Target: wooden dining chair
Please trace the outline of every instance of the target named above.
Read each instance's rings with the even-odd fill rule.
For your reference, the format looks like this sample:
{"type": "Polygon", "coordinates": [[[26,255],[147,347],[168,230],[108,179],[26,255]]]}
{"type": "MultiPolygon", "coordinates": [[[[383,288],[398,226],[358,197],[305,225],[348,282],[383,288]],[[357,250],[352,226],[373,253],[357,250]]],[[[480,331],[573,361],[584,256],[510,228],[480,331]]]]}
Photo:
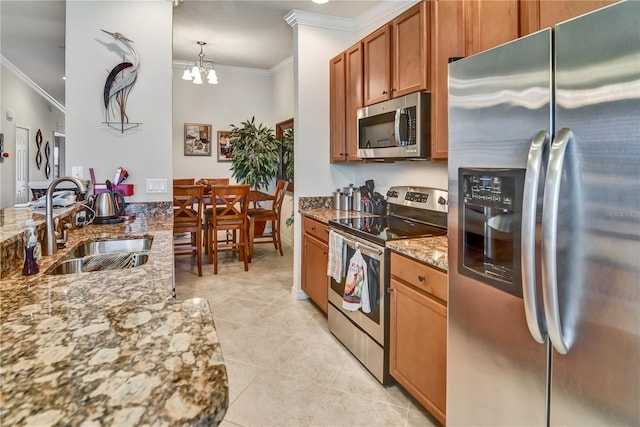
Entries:
{"type": "Polygon", "coordinates": [[[247,216],[249,200],[249,184],[239,185],[215,185],[211,187],[211,197],[215,204],[211,209],[207,209],[205,216],[208,230],[207,235],[208,257],[209,263],[214,263],[214,274],[217,274],[218,254],[222,251],[238,251],[240,259],[244,262],[244,270],[248,272],[249,251],[248,220],[247,216]],[[218,240],[218,231],[225,231],[225,240],[218,240]],[[233,238],[229,238],[229,232],[233,233],[233,238]],[[239,237],[236,239],[236,232],[239,237]]]}
{"type": "Polygon", "coordinates": [[[197,184],[208,186],[219,185],[229,185],[229,178],[202,178],[197,181],[197,184]]]}
{"type": "Polygon", "coordinates": [[[204,187],[199,185],[173,185],[173,213],[174,223],[173,227],[174,243],[174,255],[190,254],[197,256],[198,275],[202,277],[202,229],[203,207],[203,197],[204,187]],[[177,244],[174,236],[189,233],[193,236],[188,242],[181,241],[177,244]]]}
{"type": "Polygon", "coordinates": [[[195,179],[193,178],[184,178],[182,179],[173,179],[173,184],[174,186],[179,185],[194,185],[195,183],[195,179]]]}
{"type": "Polygon", "coordinates": [[[275,248],[279,251],[281,256],[283,256],[282,246],[280,233],[281,211],[283,201],[289,182],[284,180],[278,180],[271,210],[261,208],[253,209],[249,209],[248,213],[250,224],[250,234],[251,238],[250,247],[250,257],[253,257],[253,245],[257,243],[273,243],[275,248]],[[256,222],[271,222],[271,232],[260,236],[254,236],[254,227],[256,222]]]}

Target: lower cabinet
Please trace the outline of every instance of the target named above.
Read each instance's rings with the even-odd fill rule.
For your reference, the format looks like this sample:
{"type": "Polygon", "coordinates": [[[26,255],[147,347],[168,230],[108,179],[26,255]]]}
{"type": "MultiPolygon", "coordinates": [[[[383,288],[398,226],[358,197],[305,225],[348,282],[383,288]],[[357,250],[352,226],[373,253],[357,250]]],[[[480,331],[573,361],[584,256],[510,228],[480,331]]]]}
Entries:
{"type": "Polygon", "coordinates": [[[390,374],[400,384],[440,422],[446,426],[446,355],[447,337],[446,274],[428,266],[393,252],[391,256],[390,341],[390,374]]]}
{"type": "Polygon", "coordinates": [[[303,217],[302,255],[301,270],[301,288],[326,314],[328,309],[328,278],[327,273],[328,251],[328,226],[321,222],[311,218],[303,217]]]}

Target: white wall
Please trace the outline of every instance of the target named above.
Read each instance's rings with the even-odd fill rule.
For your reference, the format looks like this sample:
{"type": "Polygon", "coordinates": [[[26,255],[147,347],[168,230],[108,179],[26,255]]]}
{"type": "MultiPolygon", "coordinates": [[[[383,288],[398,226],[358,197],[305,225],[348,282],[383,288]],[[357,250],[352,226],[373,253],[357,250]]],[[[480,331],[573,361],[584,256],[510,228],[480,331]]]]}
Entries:
{"type": "Polygon", "coordinates": [[[231,124],[239,126],[241,122],[249,120],[254,116],[256,123],[261,123],[268,127],[275,128],[275,118],[272,111],[272,89],[270,73],[266,70],[260,70],[232,67],[216,66],[219,84],[215,85],[197,85],[181,79],[184,68],[173,67],[173,128],[172,139],[173,177],[178,178],[201,178],[232,177],[231,162],[218,162],[215,151],[212,156],[184,156],[184,123],[212,124],[213,141],[217,141],[217,131],[231,131],[231,124]]]}
{"type": "Polygon", "coordinates": [[[94,167],[98,183],[111,178],[119,165],[125,167],[130,175],[127,183],[135,184],[135,194],[127,201],[170,201],[169,194],[146,194],[146,178],[163,178],[170,182],[172,175],[171,149],[172,143],[172,3],[165,0],[143,1],[69,1],[66,6],[66,135],[67,151],[66,168],[69,175],[72,166],[83,166],[85,180],[89,177],[88,168],[94,167]],[[106,126],[102,93],[108,71],[122,60],[122,50],[112,37],[100,31],[101,29],[122,34],[131,40],[140,58],[140,66],[136,83],[129,97],[127,112],[130,122],[142,122],[139,127],[122,133],[106,126]]]}
{"type": "Polygon", "coordinates": [[[3,65],[0,70],[0,133],[4,133],[5,150],[9,155],[0,166],[0,209],[15,205],[15,129],[16,125],[29,128],[29,181],[42,181],[46,180],[44,169],[45,161],[44,153],[45,143],[49,140],[51,148],[51,164],[53,172],[53,132],[57,130],[57,122],[64,123],[64,114],[45,99],[15,74],[3,65]],[[39,128],[43,137],[41,151],[43,162],[40,170],[37,169],[35,158],[37,151],[35,137],[39,128]],[[13,120],[9,121],[6,114],[9,109],[16,115],[13,120]]]}
{"type": "Polygon", "coordinates": [[[276,124],[277,123],[287,120],[293,117],[294,111],[294,94],[293,57],[289,57],[270,69],[272,82],[271,107],[276,124]]]}

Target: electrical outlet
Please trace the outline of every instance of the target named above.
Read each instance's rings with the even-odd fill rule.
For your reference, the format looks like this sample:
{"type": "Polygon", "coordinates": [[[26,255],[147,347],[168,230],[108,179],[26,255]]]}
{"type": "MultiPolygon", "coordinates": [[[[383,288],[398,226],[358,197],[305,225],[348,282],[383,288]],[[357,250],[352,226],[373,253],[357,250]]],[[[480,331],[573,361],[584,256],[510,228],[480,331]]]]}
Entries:
{"type": "Polygon", "coordinates": [[[81,166],[73,166],[72,169],[71,176],[81,180],[83,179],[83,167],[81,166]]]}
{"type": "Polygon", "coordinates": [[[82,227],[86,222],[86,211],[84,210],[77,212],[75,216],[75,225],[78,227],[82,227]]]}
{"type": "Polygon", "coordinates": [[[167,179],[146,179],[146,187],[147,193],[167,193],[167,179]]]}

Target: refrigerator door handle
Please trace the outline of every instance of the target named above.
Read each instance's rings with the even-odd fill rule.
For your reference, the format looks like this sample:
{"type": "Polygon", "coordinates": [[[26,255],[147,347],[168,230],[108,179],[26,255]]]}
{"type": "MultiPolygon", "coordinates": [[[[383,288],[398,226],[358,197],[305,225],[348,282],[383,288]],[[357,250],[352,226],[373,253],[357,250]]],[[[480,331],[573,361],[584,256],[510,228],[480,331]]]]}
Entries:
{"type": "Polygon", "coordinates": [[[544,192],[542,222],[542,240],[541,244],[542,260],[542,284],[544,308],[548,329],[549,338],[554,348],[561,354],[567,354],[571,345],[563,338],[559,308],[557,278],[557,261],[556,252],[558,208],[560,187],[566,148],[572,137],[571,129],[563,128],[556,135],[552,144],[547,171],[547,177],[544,192]]]}
{"type": "Polygon", "coordinates": [[[395,112],[394,128],[395,136],[395,142],[396,146],[401,146],[400,126],[401,114],[401,110],[399,107],[395,112]]]}
{"type": "Polygon", "coordinates": [[[544,150],[549,140],[549,133],[545,131],[539,131],[534,137],[530,146],[526,170],[524,186],[522,210],[521,251],[522,284],[525,315],[529,331],[537,343],[544,343],[547,337],[546,324],[539,314],[536,290],[536,259],[535,255],[536,239],[536,221],[538,186],[544,150]]]}

